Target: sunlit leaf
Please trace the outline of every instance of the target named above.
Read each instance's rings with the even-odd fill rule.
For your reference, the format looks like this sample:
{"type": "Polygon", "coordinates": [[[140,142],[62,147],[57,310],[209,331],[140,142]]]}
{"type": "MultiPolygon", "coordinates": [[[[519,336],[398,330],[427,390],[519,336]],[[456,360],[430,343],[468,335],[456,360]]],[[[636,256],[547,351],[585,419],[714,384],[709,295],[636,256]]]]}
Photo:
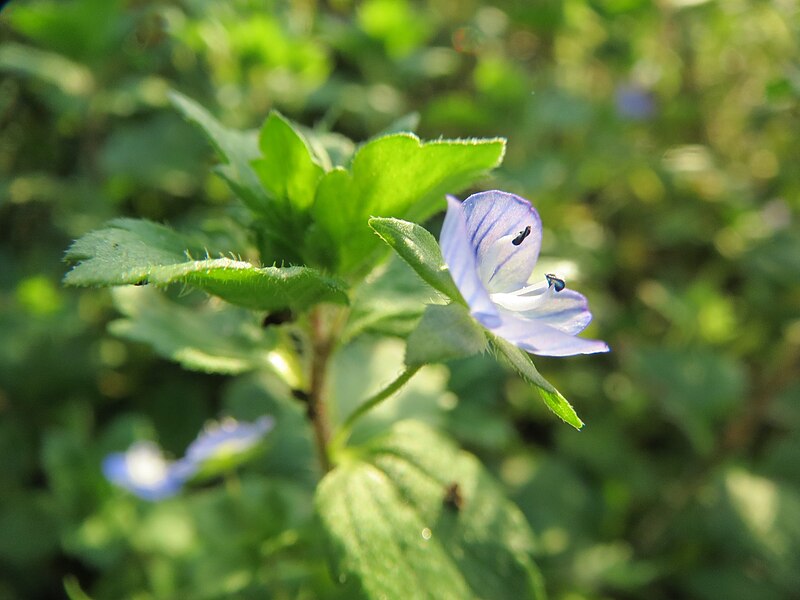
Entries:
{"type": "Polygon", "coordinates": [[[490,343],[494,351],[503,358],[521,375],[529,382],[536,386],[541,397],[550,410],[565,422],[579,430],[584,426],[584,424],[568,401],[563,397],[559,391],[540,374],[533,363],[531,358],[526,352],[500,337],[488,334],[490,343]]]}
{"type": "Polygon", "coordinates": [[[401,133],[373,139],[360,148],[353,159],[350,170],[336,169],[327,173],[320,182],[312,212],[317,225],[310,234],[309,245],[322,248],[336,247],[338,256],[323,257],[324,250],[318,248],[317,256],[339,272],[351,272],[374,262],[379,245],[366,223],[372,216],[393,217],[423,221],[444,208],[444,194],[458,192],[499,164],[504,154],[505,141],[501,139],[476,140],[443,140],[424,142],[411,133],[401,133]]]}
{"type": "Polygon", "coordinates": [[[313,203],[317,185],[323,174],[323,168],[315,162],[306,142],[294,128],[290,122],[277,112],[271,112],[260,133],[259,144],[263,157],[254,161],[252,164],[265,188],[272,197],[281,202],[289,211],[304,212],[313,203]]]}
{"type": "Polygon", "coordinates": [[[417,224],[392,218],[371,218],[368,225],[411,266],[423,280],[448,297],[455,300],[460,300],[461,296],[444,262],[438,242],[426,229],[417,224]]]}
{"type": "Polygon", "coordinates": [[[533,546],[533,535],[519,510],[507,499],[474,457],[457,449],[450,441],[423,425],[412,421],[404,421],[394,426],[389,435],[360,450],[357,456],[341,464],[325,477],[318,489],[316,504],[331,547],[335,570],[341,582],[352,582],[366,597],[404,600],[408,598],[498,599],[543,598],[538,572],[530,556],[533,546]]]}
{"type": "Polygon", "coordinates": [[[77,240],[68,250],[66,259],[78,263],[65,277],[66,284],[78,286],[102,286],[149,283],[159,285],[182,283],[196,287],[238,305],[257,310],[302,309],[319,302],[347,303],[347,295],[342,284],[307,267],[258,267],[244,261],[225,258],[194,260],[193,256],[205,252],[170,228],[147,221],[121,219],[111,222],[107,228],[92,232],[77,240]]]}

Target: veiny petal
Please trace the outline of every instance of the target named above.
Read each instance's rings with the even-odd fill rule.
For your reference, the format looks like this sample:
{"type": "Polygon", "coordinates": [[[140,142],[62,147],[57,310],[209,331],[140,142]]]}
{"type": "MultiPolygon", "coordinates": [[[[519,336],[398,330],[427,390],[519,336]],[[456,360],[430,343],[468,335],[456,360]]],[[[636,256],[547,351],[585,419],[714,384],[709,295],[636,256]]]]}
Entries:
{"type": "Polygon", "coordinates": [[[470,242],[474,249],[481,279],[489,292],[508,292],[524,286],[538,258],[541,245],[542,227],[539,215],[529,202],[518,196],[500,191],[488,191],[472,195],[462,204],[466,217],[466,226],[470,242]]]}
{"type": "Polygon", "coordinates": [[[588,301],[583,295],[573,290],[567,289],[556,291],[554,287],[544,284],[523,289],[516,292],[492,294],[491,298],[496,304],[523,319],[535,319],[570,335],[576,335],[585,329],[592,319],[592,315],[588,308],[588,301]]]}
{"type": "Polygon", "coordinates": [[[609,351],[608,345],[603,341],[580,338],[565,332],[552,326],[541,320],[531,320],[523,319],[515,314],[505,310],[501,310],[502,323],[499,327],[491,329],[493,332],[525,350],[534,354],[546,356],[568,356],[580,354],[589,354],[609,351]]]}
{"type": "Polygon", "coordinates": [[[440,237],[440,244],[444,260],[458,289],[470,308],[470,312],[480,323],[489,328],[494,327],[500,324],[500,317],[497,309],[492,302],[486,289],[478,274],[477,259],[475,249],[471,243],[467,227],[467,218],[462,203],[452,196],[447,197],[448,206],[440,237]]]}

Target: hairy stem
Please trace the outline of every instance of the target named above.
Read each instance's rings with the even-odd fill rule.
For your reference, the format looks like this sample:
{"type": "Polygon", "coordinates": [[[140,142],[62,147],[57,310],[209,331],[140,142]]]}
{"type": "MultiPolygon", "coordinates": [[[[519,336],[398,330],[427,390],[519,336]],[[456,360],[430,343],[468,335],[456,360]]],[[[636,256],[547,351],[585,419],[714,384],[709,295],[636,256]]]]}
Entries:
{"type": "Polygon", "coordinates": [[[391,383],[385,388],[381,390],[364,402],[349,415],[340,428],[335,437],[333,444],[337,448],[342,446],[346,442],[355,423],[365,414],[393,395],[403,387],[413,376],[420,369],[422,365],[409,367],[403,372],[391,383]]]}

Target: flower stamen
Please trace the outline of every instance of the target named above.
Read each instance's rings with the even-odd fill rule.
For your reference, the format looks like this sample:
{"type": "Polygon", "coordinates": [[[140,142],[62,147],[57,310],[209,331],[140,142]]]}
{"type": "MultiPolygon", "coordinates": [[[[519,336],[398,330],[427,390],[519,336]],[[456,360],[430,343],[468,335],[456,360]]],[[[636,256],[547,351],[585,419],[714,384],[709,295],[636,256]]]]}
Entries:
{"type": "Polygon", "coordinates": [[[520,231],[518,235],[511,241],[514,246],[519,246],[531,233],[531,228],[529,224],[524,230],[520,231]]]}
{"type": "Polygon", "coordinates": [[[545,277],[549,286],[553,287],[556,292],[559,292],[565,289],[566,285],[564,280],[559,278],[553,274],[546,274],[545,277]]]}

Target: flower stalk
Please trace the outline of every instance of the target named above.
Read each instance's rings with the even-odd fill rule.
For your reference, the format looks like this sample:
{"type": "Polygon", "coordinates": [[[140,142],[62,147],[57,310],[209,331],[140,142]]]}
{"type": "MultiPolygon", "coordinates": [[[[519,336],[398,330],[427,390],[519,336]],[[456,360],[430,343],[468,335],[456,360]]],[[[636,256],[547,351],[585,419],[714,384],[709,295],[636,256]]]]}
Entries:
{"type": "Polygon", "coordinates": [[[364,415],[400,390],[419,370],[422,365],[415,365],[408,368],[386,387],[375,394],[360,405],[349,415],[339,429],[332,443],[332,448],[339,448],[345,444],[356,422],[364,415]]]}

